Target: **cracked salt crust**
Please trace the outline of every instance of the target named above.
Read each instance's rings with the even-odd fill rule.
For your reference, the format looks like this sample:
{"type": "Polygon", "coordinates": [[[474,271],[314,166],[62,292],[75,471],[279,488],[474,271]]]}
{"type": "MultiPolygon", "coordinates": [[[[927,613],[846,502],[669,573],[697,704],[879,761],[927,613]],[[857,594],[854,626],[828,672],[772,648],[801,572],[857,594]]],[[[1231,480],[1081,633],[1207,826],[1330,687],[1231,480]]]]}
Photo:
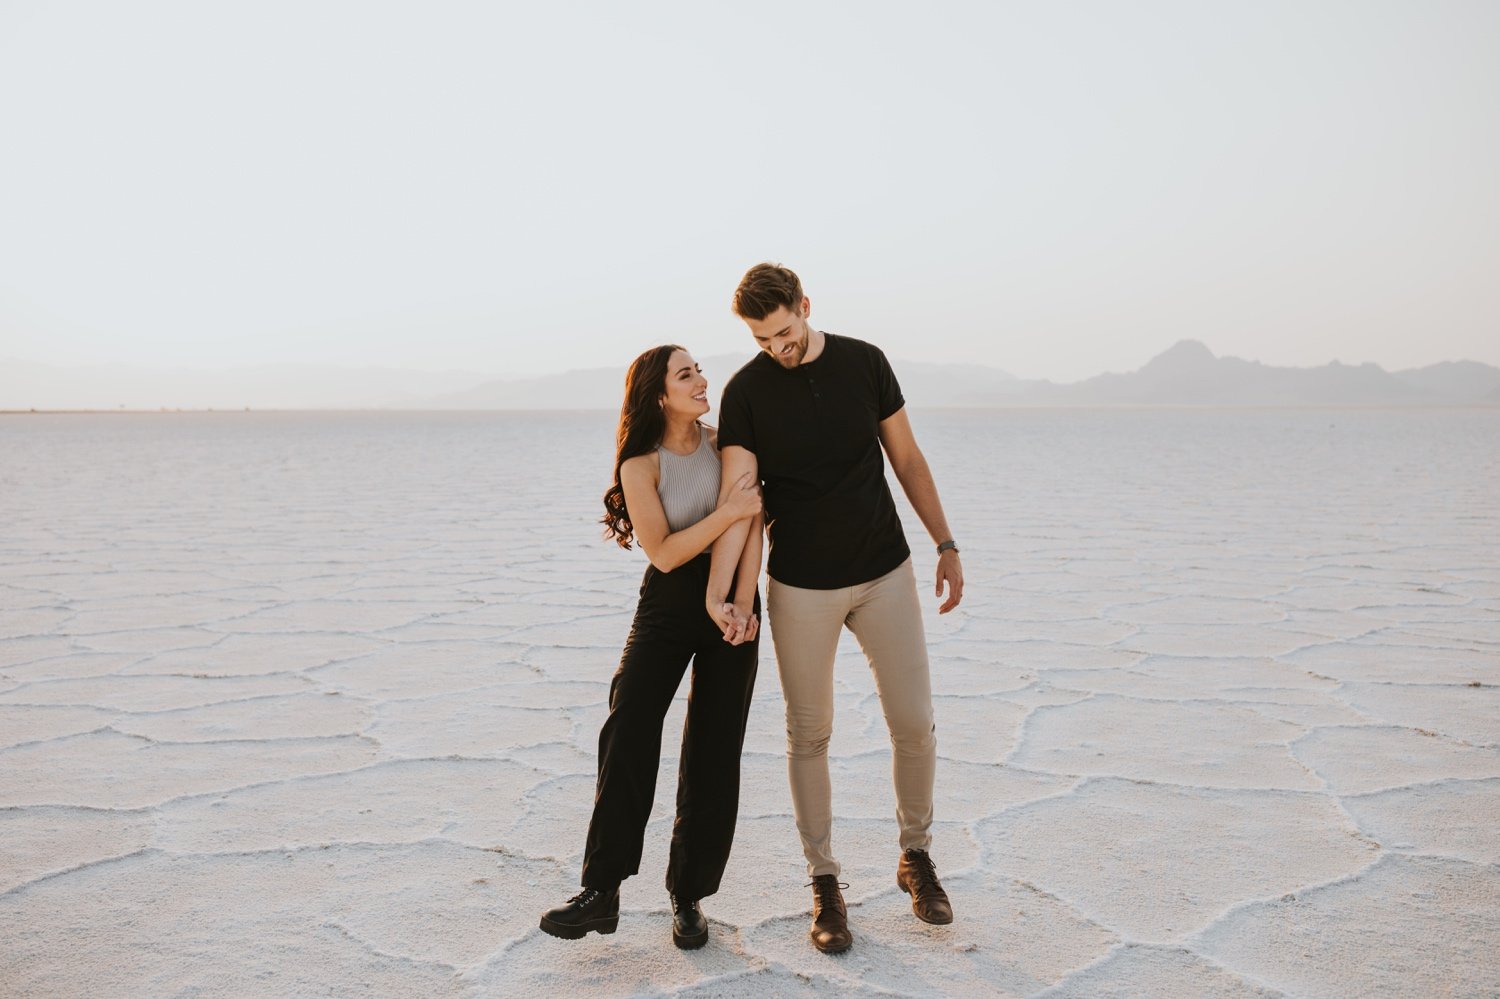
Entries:
{"type": "MultiPolygon", "coordinates": [[[[641,876],[626,882],[620,933],[569,944],[540,934],[536,915],[574,891],[593,792],[597,738],[644,561],[596,540],[599,469],[609,467],[609,414],[410,414],[182,414],[146,419],[88,415],[6,425],[0,464],[35,471],[7,483],[7,532],[0,539],[0,930],[6,990],[18,996],[322,994],[713,996],[1250,996],[1487,995],[1499,993],[1500,622],[1500,413],[1409,414],[1236,411],[1182,413],[914,413],[963,549],[969,588],[959,612],[939,618],[925,593],[939,751],[934,854],[959,914],[948,928],[917,923],[898,888],[888,742],[869,671],[852,640],[841,644],[836,670],[835,827],[857,947],[831,960],[806,944],[809,893],[785,784],[784,719],[768,640],[747,735],[739,832],[721,893],[705,902],[714,935],[703,952],[670,947],[663,881],[684,697],[671,705],[641,876]]],[[[931,572],[929,549],[914,541],[920,585],[931,572]]],[[[899,499],[910,537],[926,536],[899,499]]]]}

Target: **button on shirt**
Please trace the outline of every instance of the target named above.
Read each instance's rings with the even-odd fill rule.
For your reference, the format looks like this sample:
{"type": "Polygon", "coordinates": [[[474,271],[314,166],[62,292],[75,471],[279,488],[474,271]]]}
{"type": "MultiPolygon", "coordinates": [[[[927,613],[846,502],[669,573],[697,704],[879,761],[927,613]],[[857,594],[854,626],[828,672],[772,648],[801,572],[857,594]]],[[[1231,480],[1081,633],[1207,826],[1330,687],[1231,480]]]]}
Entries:
{"type": "Polygon", "coordinates": [[[787,585],[816,589],[835,589],[871,581],[899,566],[911,553],[886,479],[878,425],[905,405],[897,380],[885,355],[875,346],[853,338],[825,333],[825,347],[816,360],[786,370],[763,351],[742,367],[725,386],[720,408],[719,447],[740,446],[757,456],[770,542],[768,569],[771,577],[787,585]]]}

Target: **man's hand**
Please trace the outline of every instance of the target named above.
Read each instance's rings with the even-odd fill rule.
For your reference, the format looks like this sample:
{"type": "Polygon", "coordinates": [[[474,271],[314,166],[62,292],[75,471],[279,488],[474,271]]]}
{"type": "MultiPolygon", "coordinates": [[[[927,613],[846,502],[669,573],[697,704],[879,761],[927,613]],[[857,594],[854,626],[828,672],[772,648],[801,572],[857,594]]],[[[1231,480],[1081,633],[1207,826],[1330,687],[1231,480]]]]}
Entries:
{"type": "Polygon", "coordinates": [[[733,603],[709,600],[706,605],[709,615],[724,634],[724,640],[732,645],[739,645],[752,639],[758,630],[758,618],[752,614],[742,614],[733,603]]]}
{"type": "Polygon", "coordinates": [[[963,574],[958,552],[949,548],[938,557],[935,596],[943,597],[945,582],[948,590],[947,599],[940,605],[939,614],[946,614],[960,603],[963,593],[963,574]]]}

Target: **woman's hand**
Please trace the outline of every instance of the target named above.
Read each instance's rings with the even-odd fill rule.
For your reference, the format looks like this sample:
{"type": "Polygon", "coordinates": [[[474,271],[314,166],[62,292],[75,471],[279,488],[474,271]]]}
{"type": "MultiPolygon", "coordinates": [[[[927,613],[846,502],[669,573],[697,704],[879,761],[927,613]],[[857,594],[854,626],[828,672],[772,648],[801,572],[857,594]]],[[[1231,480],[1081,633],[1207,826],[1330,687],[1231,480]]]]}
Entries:
{"type": "Polygon", "coordinates": [[[752,517],[762,511],[762,501],[759,483],[752,474],[746,473],[738,478],[725,497],[721,505],[728,508],[733,514],[736,520],[752,517]]]}
{"type": "Polygon", "coordinates": [[[758,618],[753,614],[742,614],[736,604],[728,602],[716,602],[710,597],[707,601],[707,610],[710,616],[723,633],[724,640],[732,645],[739,645],[754,638],[758,630],[758,618]]]}
{"type": "Polygon", "coordinates": [[[737,602],[733,605],[735,615],[743,624],[740,641],[747,642],[754,640],[758,633],[758,615],[754,612],[753,603],[746,603],[742,605],[737,602]]]}

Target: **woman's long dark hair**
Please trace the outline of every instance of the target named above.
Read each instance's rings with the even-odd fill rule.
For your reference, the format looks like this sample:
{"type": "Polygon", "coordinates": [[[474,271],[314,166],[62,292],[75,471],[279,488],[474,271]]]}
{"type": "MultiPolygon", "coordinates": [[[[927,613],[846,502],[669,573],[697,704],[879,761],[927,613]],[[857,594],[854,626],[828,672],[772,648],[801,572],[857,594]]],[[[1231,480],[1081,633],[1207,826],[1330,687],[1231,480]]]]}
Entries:
{"type": "Polygon", "coordinates": [[[620,479],[620,466],[628,459],[653,452],[663,441],[666,425],[661,399],[664,392],[669,361],[673,352],[686,349],[676,345],[668,344],[652,348],[643,353],[630,365],[625,378],[625,391],[618,428],[613,483],[602,497],[606,513],[601,522],[605,525],[604,538],[611,538],[628,551],[632,546],[633,532],[620,479]]]}

